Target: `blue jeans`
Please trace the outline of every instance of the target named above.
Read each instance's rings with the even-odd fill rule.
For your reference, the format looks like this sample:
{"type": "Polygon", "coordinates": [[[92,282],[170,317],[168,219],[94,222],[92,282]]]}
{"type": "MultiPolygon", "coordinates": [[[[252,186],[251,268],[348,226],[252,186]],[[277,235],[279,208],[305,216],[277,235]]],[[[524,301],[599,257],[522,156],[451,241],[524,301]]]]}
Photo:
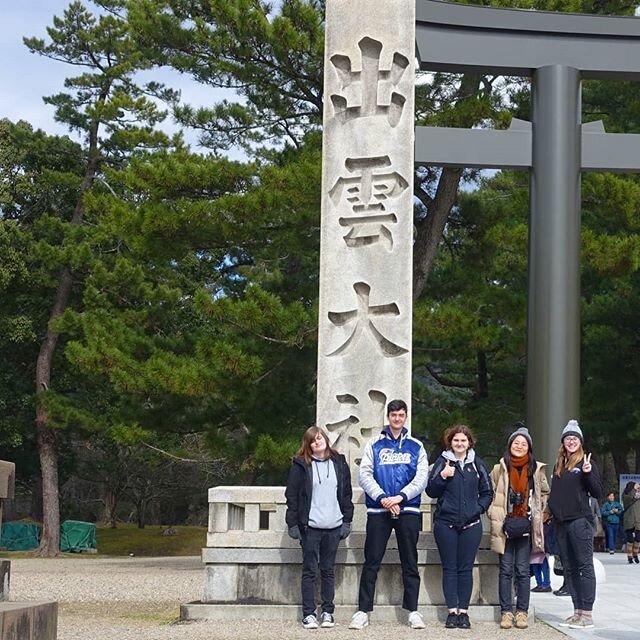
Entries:
{"type": "Polygon", "coordinates": [[[377,577],[386,549],[387,543],[392,530],[395,530],[402,572],[404,591],[402,607],[409,611],[417,610],[420,581],[417,560],[417,545],[421,523],[421,519],[418,515],[408,514],[402,514],[397,518],[391,518],[389,513],[369,514],[367,518],[363,566],[359,586],[358,607],[360,611],[367,612],[372,611],[377,577]]]}
{"type": "Polygon", "coordinates": [[[473,584],[472,570],[482,534],[482,526],[481,522],[464,529],[452,527],[436,519],[433,528],[434,535],[438,548],[441,560],[443,576],[442,583],[443,592],[448,609],[457,609],[468,610],[473,584]]]}
{"type": "Polygon", "coordinates": [[[557,542],[564,570],[565,584],[572,597],[574,608],[579,610],[592,611],[596,593],[596,583],[593,559],[593,527],[589,518],[582,517],[572,521],[555,523],[557,542]]]}
{"type": "Polygon", "coordinates": [[[303,553],[303,560],[301,584],[301,589],[303,609],[303,618],[316,612],[315,595],[316,568],[320,565],[321,583],[322,612],[334,613],[335,578],[335,559],[340,537],[341,527],[330,529],[316,529],[308,526],[300,539],[303,553]]]}
{"type": "Polygon", "coordinates": [[[550,578],[550,569],[547,556],[545,557],[542,563],[530,564],[536,581],[536,585],[542,587],[551,587],[550,578]]]}
{"type": "Polygon", "coordinates": [[[515,583],[516,599],[516,610],[527,612],[529,608],[530,594],[530,567],[529,560],[531,553],[531,536],[516,538],[506,539],[504,553],[499,556],[499,599],[502,612],[513,612],[513,587],[515,583]]]}
{"type": "Polygon", "coordinates": [[[617,546],[616,542],[619,523],[612,524],[608,523],[605,523],[606,547],[607,550],[614,550],[615,552],[617,546]]]}

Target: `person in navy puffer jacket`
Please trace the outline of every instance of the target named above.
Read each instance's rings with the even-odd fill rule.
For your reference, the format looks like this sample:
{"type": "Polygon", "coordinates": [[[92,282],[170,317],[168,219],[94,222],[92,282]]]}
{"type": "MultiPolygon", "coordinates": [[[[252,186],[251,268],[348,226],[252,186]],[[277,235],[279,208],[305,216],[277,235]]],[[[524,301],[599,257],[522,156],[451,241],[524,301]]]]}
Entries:
{"type": "Polygon", "coordinates": [[[455,425],[445,431],[443,438],[446,449],[435,462],[430,472],[427,490],[429,496],[438,500],[433,520],[433,531],[440,554],[443,572],[443,590],[449,613],[445,626],[449,628],[470,628],[468,609],[472,591],[472,569],[482,534],[481,514],[485,513],[491,503],[493,496],[492,484],[484,462],[475,454],[473,434],[467,425],[455,425]]]}

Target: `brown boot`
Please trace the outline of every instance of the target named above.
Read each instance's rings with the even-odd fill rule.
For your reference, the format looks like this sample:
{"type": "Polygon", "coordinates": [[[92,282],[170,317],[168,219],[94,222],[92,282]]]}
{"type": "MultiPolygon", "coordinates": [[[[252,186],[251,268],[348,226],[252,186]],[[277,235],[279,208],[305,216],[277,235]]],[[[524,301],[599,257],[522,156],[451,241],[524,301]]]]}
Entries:
{"type": "Polygon", "coordinates": [[[500,624],[500,629],[511,629],[513,626],[514,618],[513,613],[509,612],[502,612],[500,624]]]}
{"type": "Polygon", "coordinates": [[[515,618],[515,627],[519,629],[524,629],[528,628],[528,612],[524,611],[516,611],[515,618]]]}

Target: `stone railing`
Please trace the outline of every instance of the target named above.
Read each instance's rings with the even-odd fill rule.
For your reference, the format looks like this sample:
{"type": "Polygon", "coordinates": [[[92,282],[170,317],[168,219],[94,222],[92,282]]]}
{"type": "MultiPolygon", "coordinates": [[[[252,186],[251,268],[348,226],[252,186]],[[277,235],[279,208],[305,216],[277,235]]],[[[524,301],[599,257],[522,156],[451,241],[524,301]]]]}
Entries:
{"type": "MultiPolygon", "coordinates": [[[[286,529],[284,487],[256,487],[222,486],[209,489],[209,521],[206,547],[202,552],[205,574],[202,602],[183,606],[182,616],[186,618],[216,617],[216,606],[235,604],[253,604],[255,617],[274,616],[273,607],[290,605],[296,613],[300,599],[301,548],[298,541],[288,537],[286,529]],[[272,614],[264,613],[271,608],[272,614]]],[[[364,556],[366,513],[362,491],[354,488],[355,508],[352,533],[339,547],[336,560],[336,606],[343,605],[351,611],[357,604],[358,580],[364,556]]],[[[418,545],[418,558],[421,575],[420,606],[444,607],[440,558],[431,530],[432,501],[425,496],[422,507],[422,530],[418,545]]],[[[489,536],[484,534],[474,569],[473,605],[497,605],[497,555],[489,550],[489,536]]],[[[392,534],[379,575],[375,607],[387,605],[396,609],[401,603],[403,593],[396,540],[392,534]]],[[[493,619],[495,606],[486,607],[485,617],[493,619]]],[[[227,606],[224,615],[231,615],[227,606]]]]}

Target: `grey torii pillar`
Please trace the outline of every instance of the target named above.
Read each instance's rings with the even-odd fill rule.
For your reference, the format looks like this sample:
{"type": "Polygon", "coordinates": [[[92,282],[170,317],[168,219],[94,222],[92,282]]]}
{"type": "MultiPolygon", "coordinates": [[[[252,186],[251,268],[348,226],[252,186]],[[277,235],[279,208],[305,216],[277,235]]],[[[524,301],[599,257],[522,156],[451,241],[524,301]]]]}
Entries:
{"type": "Polygon", "coordinates": [[[640,19],[499,9],[416,0],[416,47],[421,70],[532,76],[533,123],[515,121],[509,131],[471,130],[420,127],[416,129],[415,163],[446,166],[531,169],[529,252],[527,358],[527,422],[534,435],[539,457],[552,465],[558,452],[560,432],[569,418],[579,418],[580,356],[580,174],[582,170],[640,171],[640,135],[605,133],[601,123],[581,124],[581,79],[640,79],[640,19]]]}

